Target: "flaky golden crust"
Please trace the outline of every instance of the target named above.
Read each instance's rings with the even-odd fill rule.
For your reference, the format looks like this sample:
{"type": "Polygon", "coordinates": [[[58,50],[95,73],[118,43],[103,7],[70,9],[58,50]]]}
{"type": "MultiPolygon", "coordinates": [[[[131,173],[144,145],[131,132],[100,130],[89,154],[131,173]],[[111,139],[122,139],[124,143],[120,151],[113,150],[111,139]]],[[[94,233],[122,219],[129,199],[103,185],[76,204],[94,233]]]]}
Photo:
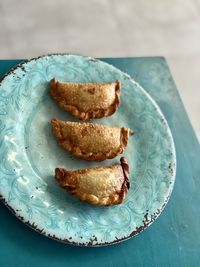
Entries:
{"type": "Polygon", "coordinates": [[[71,112],[72,116],[85,121],[97,118],[100,118],[112,115],[117,109],[119,105],[120,101],[120,93],[121,85],[119,81],[112,83],[65,83],[52,79],[50,82],[49,91],[53,98],[58,104],[62,108],[67,111],[71,112]]]}
{"type": "Polygon", "coordinates": [[[70,152],[74,155],[89,161],[102,161],[108,159],[114,158],[119,154],[123,152],[127,145],[129,135],[133,133],[130,129],[126,128],[122,128],[110,127],[102,125],[89,123],[65,122],[54,118],[51,122],[53,130],[53,132],[56,137],[59,144],[66,150],[70,152]]]}
{"type": "Polygon", "coordinates": [[[109,166],[92,168],[77,170],[72,171],[60,168],[55,168],[55,178],[58,182],[61,187],[66,189],[72,194],[77,196],[81,200],[89,203],[95,205],[107,206],[120,204],[125,198],[130,187],[129,178],[128,180],[129,171],[129,167],[127,162],[124,158],[120,158],[121,164],[109,166]]]}

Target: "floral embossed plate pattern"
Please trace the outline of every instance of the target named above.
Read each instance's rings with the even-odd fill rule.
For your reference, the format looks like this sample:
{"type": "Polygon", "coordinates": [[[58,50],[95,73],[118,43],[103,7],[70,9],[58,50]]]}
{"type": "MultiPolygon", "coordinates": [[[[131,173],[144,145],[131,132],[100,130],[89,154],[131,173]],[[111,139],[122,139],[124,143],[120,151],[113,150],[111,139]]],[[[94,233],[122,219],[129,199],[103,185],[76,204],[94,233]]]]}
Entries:
{"type": "Polygon", "coordinates": [[[5,76],[0,83],[0,194],[3,201],[22,221],[43,234],[60,241],[77,245],[90,246],[97,246],[115,243],[127,239],[143,230],[155,220],[166,204],[173,188],[176,168],[175,150],[171,134],[167,123],[155,102],[150,97],[140,86],[127,75],[112,66],[92,58],[73,55],[49,55],[30,60],[18,66],[5,76]],[[118,110],[113,116],[93,121],[94,122],[114,126],[131,128],[135,131],[135,135],[129,139],[129,143],[124,155],[128,160],[130,168],[130,174],[131,188],[125,201],[120,206],[97,207],[84,203],[69,195],[59,187],[54,178],[54,167],[62,167],[72,169],[84,168],[93,166],[108,165],[119,161],[120,156],[112,160],[108,160],[101,163],[93,163],[75,158],[58,146],[51,130],[50,121],[53,116],[63,120],[77,121],[66,112],[60,109],[53,101],[48,92],[48,82],[54,77],[62,81],[79,82],[107,82],[120,80],[122,84],[121,104],[118,110]]]}

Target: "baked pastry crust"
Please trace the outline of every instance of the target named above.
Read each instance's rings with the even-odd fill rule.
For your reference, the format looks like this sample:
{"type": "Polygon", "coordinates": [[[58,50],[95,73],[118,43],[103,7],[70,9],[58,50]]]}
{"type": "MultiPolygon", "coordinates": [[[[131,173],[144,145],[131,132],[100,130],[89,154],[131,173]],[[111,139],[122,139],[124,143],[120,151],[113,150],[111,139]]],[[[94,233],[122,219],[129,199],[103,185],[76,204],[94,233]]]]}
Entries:
{"type": "Polygon", "coordinates": [[[118,154],[123,152],[127,145],[129,135],[134,134],[131,130],[127,128],[110,127],[98,124],[87,123],[69,122],[61,121],[55,118],[51,122],[54,135],[55,135],[59,144],[66,150],[70,152],[74,155],[89,161],[102,161],[107,159],[111,159],[117,156],[118,154]]]}
{"type": "Polygon", "coordinates": [[[112,115],[117,109],[119,105],[120,100],[120,96],[121,84],[119,80],[113,83],[78,83],[60,82],[54,79],[50,80],[50,87],[49,91],[53,98],[58,104],[62,108],[67,111],[71,112],[72,116],[85,121],[97,118],[100,118],[112,115]]]}
{"type": "Polygon", "coordinates": [[[85,201],[91,204],[104,206],[115,205],[122,203],[125,198],[130,187],[129,178],[128,180],[129,171],[129,167],[127,162],[124,157],[120,159],[121,164],[114,165],[110,166],[99,167],[77,170],[68,170],[61,168],[55,168],[55,178],[58,182],[61,187],[67,189],[69,193],[77,196],[80,200],[85,201]]]}

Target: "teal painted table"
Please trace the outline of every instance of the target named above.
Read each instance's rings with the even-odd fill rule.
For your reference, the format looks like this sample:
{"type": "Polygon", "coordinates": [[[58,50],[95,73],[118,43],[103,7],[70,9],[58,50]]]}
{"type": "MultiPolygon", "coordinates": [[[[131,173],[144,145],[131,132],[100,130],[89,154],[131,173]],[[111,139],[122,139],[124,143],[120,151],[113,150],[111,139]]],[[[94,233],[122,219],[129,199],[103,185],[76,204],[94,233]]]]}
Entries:
{"type": "MultiPolygon", "coordinates": [[[[167,206],[158,219],[147,229],[136,237],[117,245],[98,248],[88,248],[74,247],[51,240],[41,235],[30,229],[16,218],[4,205],[0,203],[0,267],[27,266],[31,267],[36,266],[50,267],[55,266],[81,266],[103,266],[125,266],[182,266],[200,266],[200,213],[199,209],[200,201],[200,147],[190,123],[164,58],[158,57],[151,58],[111,58],[103,60],[113,65],[132,76],[135,80],[139,82],[148,93],[154,98],[164,114],[170,126],[175,142],[177,157],[177,171],[175,187],[170,200],[167,206]]],[[[0,77],[12,67],[22,61],[20,60],[0,60],[0,77]]]]}

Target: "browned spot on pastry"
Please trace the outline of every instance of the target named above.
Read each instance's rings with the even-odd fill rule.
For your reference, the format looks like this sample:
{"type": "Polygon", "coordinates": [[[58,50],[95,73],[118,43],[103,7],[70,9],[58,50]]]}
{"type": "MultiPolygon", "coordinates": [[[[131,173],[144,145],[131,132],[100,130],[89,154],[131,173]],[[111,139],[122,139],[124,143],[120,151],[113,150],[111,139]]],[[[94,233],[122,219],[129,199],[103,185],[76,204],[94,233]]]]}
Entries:
{"type": "Polygon", "coordinates": [[[72,194],[77,196],[81,200],[87,202],[94,205],[99,205],[103,206],[116,205],[122,203],[126,196],[130,186],[128,177],[129,173],[128,162],[123,158],[121,158],[121,164],[118,164],[110,166],[99,167],[77,170],[72,170],[72,171],[60,168],[55,168],[55,178],[58,182],[60,186],[68,190],[68,192],[72,194]]]}
{"type": "Polygon", "coordinates": [[[89,129],[86,128],[82,129],[81,134],[83,137],[87,135],[88,134],[88,130],[89,129]]]}
{"type": "Polygon", "coordinates": [[[90,88],[92,89],[88,89],[88,93],[93,94],[95,93],[95,88],[90,88]]]}

